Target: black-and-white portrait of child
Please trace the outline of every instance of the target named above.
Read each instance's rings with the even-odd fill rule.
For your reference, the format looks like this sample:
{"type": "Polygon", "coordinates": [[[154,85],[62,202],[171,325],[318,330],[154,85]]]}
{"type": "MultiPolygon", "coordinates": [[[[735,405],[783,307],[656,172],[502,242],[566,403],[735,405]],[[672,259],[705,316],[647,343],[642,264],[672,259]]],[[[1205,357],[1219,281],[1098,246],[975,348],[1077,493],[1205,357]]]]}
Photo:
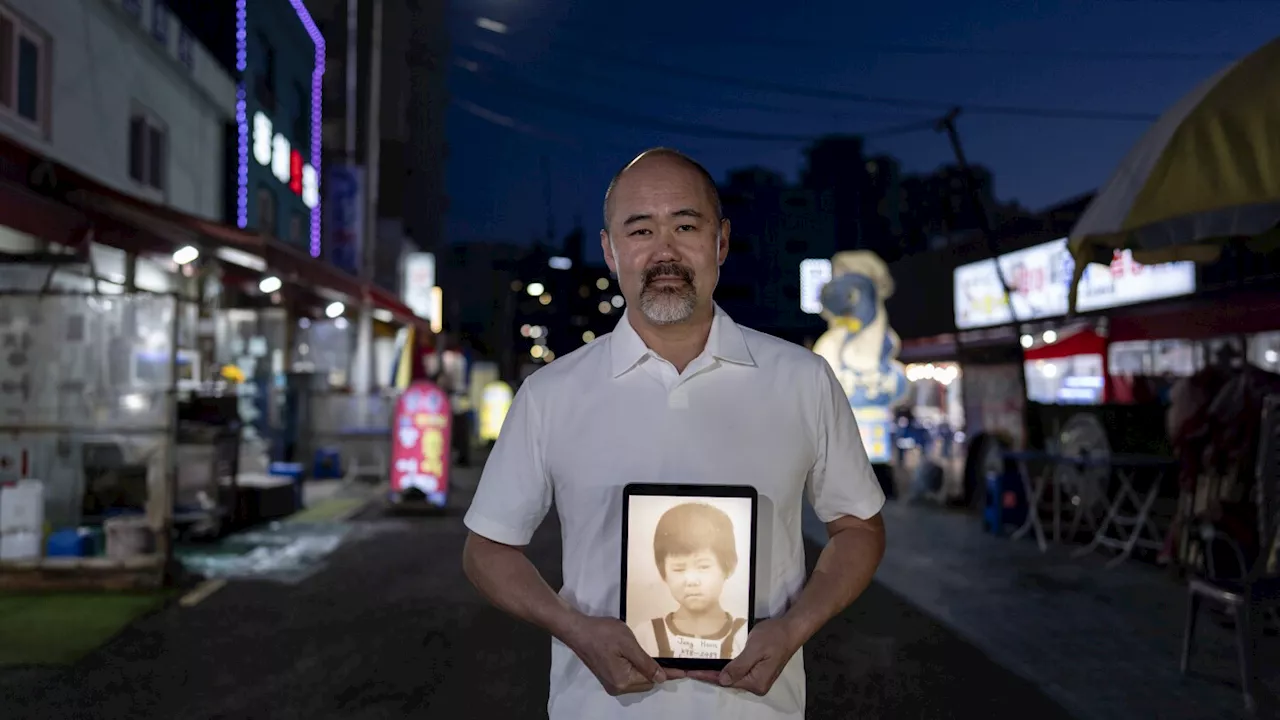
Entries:
{"type": "Polygon", "coordinates": [[[750,602],[750,527],[752,500],[742,497],[637,496],[630,498],[627,547],[627,621],[641,646],[654,658],[725,660],[737,657],[746,641],[750,602]]]}

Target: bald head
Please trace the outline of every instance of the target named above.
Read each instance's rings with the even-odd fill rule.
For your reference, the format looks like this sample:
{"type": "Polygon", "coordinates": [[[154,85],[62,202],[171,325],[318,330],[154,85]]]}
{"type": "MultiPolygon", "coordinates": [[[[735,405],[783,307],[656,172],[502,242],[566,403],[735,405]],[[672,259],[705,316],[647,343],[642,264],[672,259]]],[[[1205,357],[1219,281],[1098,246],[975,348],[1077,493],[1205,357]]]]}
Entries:
{"type": "Polygon", "coordinates": [[[659,147],[644,151],[617,172],[613,177],[606,191],[603,206],[603,228],[608,233],[612,198],[619,183],[628,172],[634,168],[654,162],[674,162],[684,166],[695,172],[699,177],[715,210],[717,221],[723,218],[722,206],[716,183],[711,174],[699,163],[680,151],[671,148],[659,147]]]}

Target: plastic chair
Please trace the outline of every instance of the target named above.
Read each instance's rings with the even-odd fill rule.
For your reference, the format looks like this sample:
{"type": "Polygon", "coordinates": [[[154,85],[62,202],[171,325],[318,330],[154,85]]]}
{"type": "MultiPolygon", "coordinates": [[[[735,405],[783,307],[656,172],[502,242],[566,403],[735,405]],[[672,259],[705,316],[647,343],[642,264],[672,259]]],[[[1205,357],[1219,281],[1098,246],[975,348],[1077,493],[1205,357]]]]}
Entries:
{"type": "Polygon", "coordinates": [[[1205,549],[1207,577],[1190,579],[1189,584],[1189,600],[1180,667],[1184,675],[1188,672],[1196,622],[1201,603],[1207,599],[1222,606],[1234,616],[1239,663],[1245,706],[1251,712],[1257,708],[1254,690],[1256,682],[1256,643],[1265,619],[1280,607],[1280,578],[1268,570],[1273,551],[1280,536],[1280,395],[1266,397],[1263,407],[1255,490],[1257,495],[1262,543],[1258,556],[1245,574],[1245,558],[1237,544],[1227,536],[1219,534],[1210,526],[1202,526],[1201,535],[1205,549]],[[1213,559],[1213,545],[1223,541],[1231,546],[1243,575],[1233,579],[1218,576],[1213,559]]]}

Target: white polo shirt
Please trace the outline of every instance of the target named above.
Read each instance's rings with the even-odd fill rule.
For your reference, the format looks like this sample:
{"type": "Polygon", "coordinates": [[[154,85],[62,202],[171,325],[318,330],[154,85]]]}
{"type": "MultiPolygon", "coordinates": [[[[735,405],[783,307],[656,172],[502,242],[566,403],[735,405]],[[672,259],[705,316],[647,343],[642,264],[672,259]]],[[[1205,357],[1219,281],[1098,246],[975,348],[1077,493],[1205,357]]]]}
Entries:
{"type": "MultiPolygon", "coordinates": [[[[759,491],[755,616],[759,619],[780,616],[801,591],[806,576],[801,526],[802,492],[825,523],[846,515],[867,519],[879,512],[885,499],[869,464],[849,403],[826,360],[799,346],[738,326],[717,306],[706,349],[682,373],[647,348],[624,316],[614,331],[533,373],[517,392],[464,522],[473,533],[515,547],[528,544],[554,500],[562,527],[564,585],[559,594],[580,611],[593,616],[619,616],[622,488],[631,483],[748,484],[759,491]]],[[[805,687],[802,653],[796,654],[765,698],[685,679],[663,683],[647,693],[610,697],[583,663],[563,644],[553,639],[549,707],[550,720],[627,718],[769,720],[804,717],[805,687]]]]}

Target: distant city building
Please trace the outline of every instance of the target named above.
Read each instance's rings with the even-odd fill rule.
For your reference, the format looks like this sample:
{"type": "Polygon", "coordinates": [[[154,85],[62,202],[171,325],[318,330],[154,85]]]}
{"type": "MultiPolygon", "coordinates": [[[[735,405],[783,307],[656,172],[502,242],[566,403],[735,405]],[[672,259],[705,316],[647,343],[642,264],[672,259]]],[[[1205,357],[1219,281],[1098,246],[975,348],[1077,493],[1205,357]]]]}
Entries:
{"type": "Polygon", "coordinates": [[[730,172],[728,181],[720,190],[725,213],[731,222],[730,255],[722,269],[716,295],[717,302],[736,320],[750,327],[799,343],[820,333],[823,326],[821,319],[802,310],[800,299],[800,263],[807,258],[830,258],[836,250],[835,218],[829,207],[829,196],[807,189],[789,187],[783,178],[775,172],[760,168],[748,168],[730,172]]]}
{"type": "Polygon", "coordinates": [[[587,265],[582,258],[586,235],[580,227],[565,237],[558,251],[536,243],[533,247],[497,242],[468,242],[447,246],[443,255],[453,272],[442,282],[447,328],[467,337],[479,352],[497,360],[505,376],[519,380],[533,368],[562,356],[613,330],[625,305],[615,282],[605,266],[587,265]]]}

